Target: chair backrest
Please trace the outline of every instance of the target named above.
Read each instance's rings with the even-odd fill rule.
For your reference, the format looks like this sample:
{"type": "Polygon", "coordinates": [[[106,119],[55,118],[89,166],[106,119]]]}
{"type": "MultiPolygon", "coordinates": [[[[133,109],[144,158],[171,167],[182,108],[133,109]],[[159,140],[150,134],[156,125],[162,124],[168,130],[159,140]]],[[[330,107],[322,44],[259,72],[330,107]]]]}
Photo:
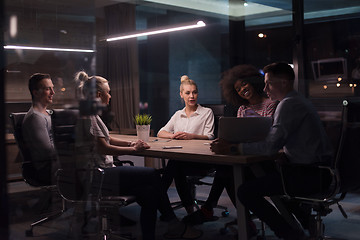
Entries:
{"type": "Polygon", "coordinates": [[[79,110],[77,109],[54,109],[52,115],[52,123],[54,134],[54,141],[57,142],[70,141],[74,141],[75,139],[75,128],[77,121],[79,117],[79,110]]]}
{"type": "Polygon", "coordinates": [[[54,137],[54,142],[62,167],[67,168],[67,165],[71,160],[72,162],[75,149],[76,132],[75,130],[77,122],[79,118],[79,109],[54,109],[52,115],[51,114],[52,120],[52,125],[54,137]]]}
{"type": "Polygon", "coordinates": [[[342,122],[342,126],[341,135],[337,152],[335,162],[335,167],[337,170],[340,177],[340,192],[346,192],[355,190],[360,188],[360,120],[360,100],[351,99],[347,99],[343,101],[342,122]]]}
{"type": "Polygon", "coordinates": [[[11,113],[9,117],[10,117],[13,128],[13,130],[14,136],[18,146],[23,160],[22,167],[22,175],[24,179],[29,185],[34,186],[44,186],[49,185],[43,183],[36,179],[37,173],[37,172],[33,166],[30,151],[26,146],[24,140],[22,130],[22,126],[23,120],[26,114],[26,112],[19,112],[17,113],[11,113]]]}
{"type": "MultiPolygon", "coordinates": [[[[26,150],[23,138],[22,129],[22,123],[24,118],[26,114],[26,112],[19,112],[17,113],[12,113],[8,116],[10,117],[13,128],[13,131],[15,139],[19,147],[21,155],[26,150]]],[[[29,155],[24,155],[27,156],[29,155]]]]}
{"type": "Polygon", "coordinates": [[[218,125],[220,117],[224,116],[225,114],[225,109],[226,105],[224,104],[204,104],[201,106],[207,107],[211,109],[212,109],[214,116],[214,135],[216,139],[218,135],[218,125]]]}

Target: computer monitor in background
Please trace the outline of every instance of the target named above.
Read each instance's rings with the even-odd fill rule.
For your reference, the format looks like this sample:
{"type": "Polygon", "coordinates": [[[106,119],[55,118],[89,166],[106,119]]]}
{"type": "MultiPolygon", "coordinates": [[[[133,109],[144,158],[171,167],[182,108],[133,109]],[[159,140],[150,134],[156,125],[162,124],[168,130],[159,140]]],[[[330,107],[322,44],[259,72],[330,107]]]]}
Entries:
{"type": "Polygon", "coordinates": [[[343,80],[347,79],[347,62],[345,58],[330,58],[326,59],[323,59],[315,61],[312,61],[312,67],[314,79],[316,81],[320,81],[326,83],[332,83],[337,82],[340,77],[343,80]]]}

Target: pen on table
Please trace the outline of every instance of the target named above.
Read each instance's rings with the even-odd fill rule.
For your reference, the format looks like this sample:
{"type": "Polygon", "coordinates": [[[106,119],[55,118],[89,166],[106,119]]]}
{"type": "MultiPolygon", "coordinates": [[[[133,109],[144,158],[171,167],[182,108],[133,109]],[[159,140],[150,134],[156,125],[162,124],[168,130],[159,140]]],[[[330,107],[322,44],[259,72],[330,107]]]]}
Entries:
{"type": "MultiPolygon", "coordinates": [[[[159,139],[155,139],[150,142],[154,142],[161,141],[161,142],[163,141],[159,139]]],[[[169,142],[173,139],[166,139],[168,140],[164,140],[163,142],[169,142]]]]}
{"type": "Polygon", "coordinates": [[[210,143],[206,142],[202,144],[206,145],[210,145],[210,143]]]}
{"type": "Polygon", "coordinates": [[[180,149],[183,147],[181,146],[164,146],[161,148],[166,149],[180,149]]]}

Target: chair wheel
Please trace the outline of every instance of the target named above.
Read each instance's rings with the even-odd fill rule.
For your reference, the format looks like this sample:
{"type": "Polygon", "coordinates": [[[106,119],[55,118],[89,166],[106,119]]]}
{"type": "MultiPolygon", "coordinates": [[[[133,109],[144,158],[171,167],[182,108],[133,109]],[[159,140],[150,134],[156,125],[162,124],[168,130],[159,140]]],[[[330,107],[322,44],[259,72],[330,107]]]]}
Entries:
{"type": "Polygon", "coordinates": [[[228,230],[227,228],[221,228],[219,232],[220,232],[221,235],[223,235],[227,234],[228,230]]]}
{"type": "Polygon", "coordinates": [[[228,217],[229,215],[229,211],[226,210],[222,212],[222,216],[224,217],[228,217]]]}
{"type": "Polygon", "coordinates": [[[28,237],[33,237],[33,233],[32,229],[27,230],[25,231],[25,235],[28,237]]]}

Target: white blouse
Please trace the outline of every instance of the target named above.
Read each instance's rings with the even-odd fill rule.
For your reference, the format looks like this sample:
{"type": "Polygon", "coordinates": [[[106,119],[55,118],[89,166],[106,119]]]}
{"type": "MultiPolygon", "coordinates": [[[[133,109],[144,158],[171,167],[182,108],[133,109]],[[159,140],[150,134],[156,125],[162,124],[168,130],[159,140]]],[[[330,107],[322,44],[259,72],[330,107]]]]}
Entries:
{"type": "Polygon", "coordinates": [[[212,110],[209,108],[203,107],[198,104],[197,110],[188,117],[185,112],[185,108],[176,112],[165,126],[158,131],[164,130],[171,133],[182,132],[190,133],[200,135],[206,135],[210,139],[214,139],[214,116],[212,110]]]}

